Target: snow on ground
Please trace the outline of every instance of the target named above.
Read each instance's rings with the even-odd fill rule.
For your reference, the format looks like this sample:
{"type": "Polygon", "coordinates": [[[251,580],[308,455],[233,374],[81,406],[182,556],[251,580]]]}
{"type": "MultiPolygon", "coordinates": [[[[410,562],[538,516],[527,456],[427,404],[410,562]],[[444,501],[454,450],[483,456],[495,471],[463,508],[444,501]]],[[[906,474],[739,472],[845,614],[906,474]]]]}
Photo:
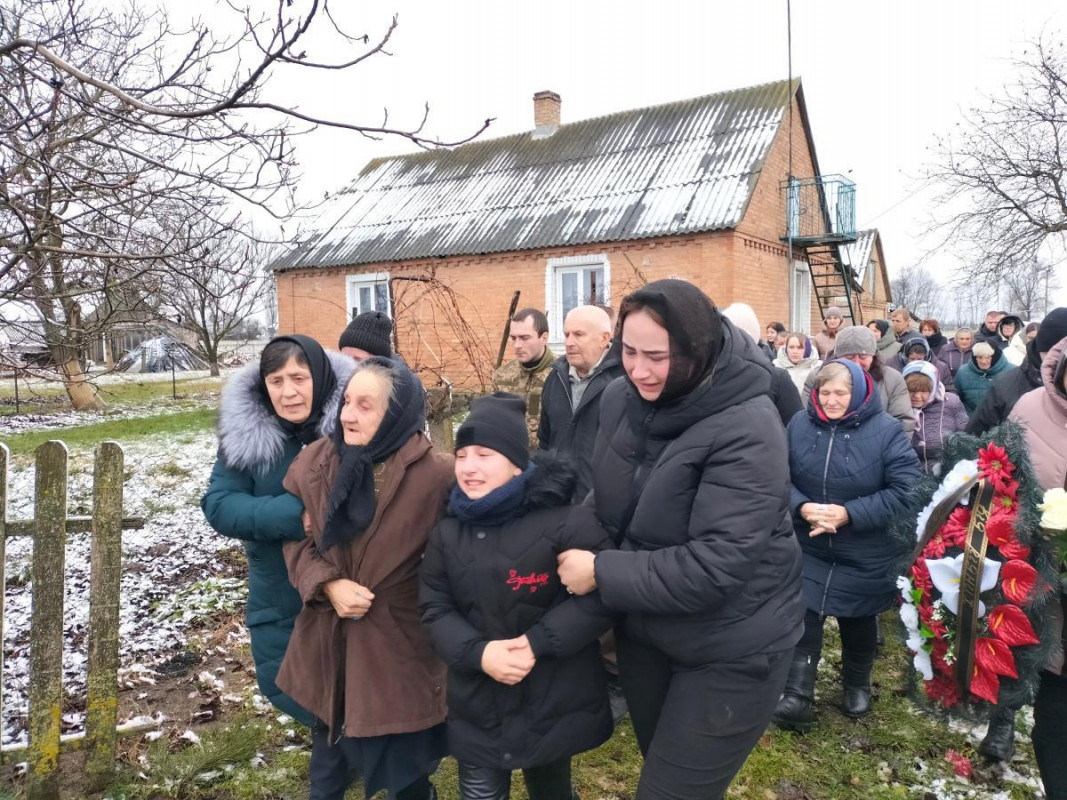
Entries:
{"type": "MultiPolygon", "coordinates": [[[[241,544],[217,535],[207,524],[198,506],[215,456],[217,443],[213,433],[206,433],[151,437],[125,447],[125,515],[148,517],[144,529],[123,532],[123,568],[121,582],[120,667],[130,675],[142,675],[183,648],[189,630],[197,623],[197,608],[209,614],[213,603],[243,604],[244,581],[225,581],[234,568],[226,553],[241,544]]],[[[8,539],[3,641],[4,653],[2,743],[24,742],[29,680],[32,542],[27,536],[8,539]]],[[[72,535],[66,549],[65,641],[63,679],[69,702],[64,706],[64,733],[78,731],[83,723],[88,618],[90,537],[86,535],[72,535]]],[[[69,507],[71,514],[90,514],[92,485],[92,454],[77,452],[71,455],[69,507]]],[[[13,467],[10,481],[8,519],[32,519],[34,474],[31,464],[13,467]]]]}

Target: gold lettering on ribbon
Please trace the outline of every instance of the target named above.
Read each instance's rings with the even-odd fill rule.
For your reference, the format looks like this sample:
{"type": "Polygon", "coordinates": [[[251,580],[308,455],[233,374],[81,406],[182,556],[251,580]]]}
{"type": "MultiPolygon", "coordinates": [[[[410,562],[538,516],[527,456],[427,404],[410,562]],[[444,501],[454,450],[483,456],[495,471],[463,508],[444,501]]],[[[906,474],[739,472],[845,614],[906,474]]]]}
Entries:
{"type": "Polygon", "coordinates": [[[957,612],[956,668],[957,680],[963,693],[968,693],[974,666],[975,647],[977,640],[979,599],[983,567],[988,544],[985,529],[991,515],[994,490],[991,483],[982,478],[975,494],[973,510],[968,528],[960,577],[959,606],[957,612]]]}

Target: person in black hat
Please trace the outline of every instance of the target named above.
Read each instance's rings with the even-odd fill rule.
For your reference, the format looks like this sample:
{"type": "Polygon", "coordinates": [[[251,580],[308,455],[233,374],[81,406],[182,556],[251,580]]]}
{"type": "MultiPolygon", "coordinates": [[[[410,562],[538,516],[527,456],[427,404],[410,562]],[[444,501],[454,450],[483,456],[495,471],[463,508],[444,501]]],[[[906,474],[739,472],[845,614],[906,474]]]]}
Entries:
{"type": "Polygon", "coordinates": [[[611,545],[591,507],[569,505],[576,477],[572,466],[552,452],[538,453],[536,464],[529,461],[524,399],[514,394],[499,392],[477,400],[456,436],[455,483],[446,514],[431,537],[421,568],[420,612],[437,651],[448,666],[448,748],[458,761],[461,796],[497,800],[508,797],[512,770],[522,769],[530,798],[572,798],[570,756],[599,746],[611,736],[613,725],[597,640],[613,623],[596,592],[580,598],[569,594],[561,583],[556,568],[558,554],[572,547],[602,551],[611,545]]]}
{"type": "Polygon", "coordinates": [[[966,430],[967,434],[978,435],[1006,421],[1017,401],[1025,394],[1042,386],[1041,367],[1044,358],[1057,342],[1067,335],[1067,307],[1060,307],[1053,310],[1043,319],[1037,336],[1025,346],[1027,355],[1023,363],[997,377],[989,391],[972,415],[966,430]]]}
{"type": "Polygon", "coordinates": [[[387,314],[379,311],[369,311],[357,315],[344,330],[339,339],[338,349],[344,354],[352,357],[358,362],[373,356],[392,357],[391,338],[394,324],[387,314]]]}

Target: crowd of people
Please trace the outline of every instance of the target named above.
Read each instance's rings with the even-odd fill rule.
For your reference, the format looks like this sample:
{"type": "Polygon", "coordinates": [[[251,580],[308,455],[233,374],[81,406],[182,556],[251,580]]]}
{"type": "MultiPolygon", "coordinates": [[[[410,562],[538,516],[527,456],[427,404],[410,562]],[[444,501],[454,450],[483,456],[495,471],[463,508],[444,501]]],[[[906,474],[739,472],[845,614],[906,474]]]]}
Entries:
{"type": "MultiPolygon", "coordinates": [[[[219,454],[201,507],[219,534],[244,540],[249,562],[248,622],[259,687],[275,706],[311,728],[310,798],[339,800],[353,781],[401,800],[434,799],[433,775],[443,756],[456,758],[463,800],[506,800],[514,770],[522,770],[530,800],[572,800],[571,758],[605,742],[628,711],[644,761],[637,798],[720,798],[770,723],[802,733],[814,725],[815,680],[826,617],[835,617],[842,637],[842,711],[858,719],[872,710],[871,674],[879,643],[878,615],[892,607],[896,590],[888,523],[909,510],[911,491],[923,473],[939,474],[942,449],[953,432],[982,432],[1011,417],[1027,428],[1039,481],[1047,488],[1064,485],[1067,458],[1067,308],[1054,310],[1032,330],[1015,316],[992,311],[978,331],[960,327],[948,341],[936,320],[916,320],[904,309],[864,326],[845,325],[842,311],[830,307],[818,337],[759,323],[751,307],[739,303],[722,310],[688,281],[661,279],[626,296],[617,310],[579,305],[564,319],[564,354],[552,353],[545,312],[523,308],[509,323],[514,358],[496,371],[492,393],[474,400],[447,453],[427,438],[425,393],[416,375],[393,350],[391,321],[379,311],[358,315],[342,333],[335,353],[299,333],[276,338],[224,387],[219,410],[219,454]]],[[[1067,798],[1067,766],[1056,762],[1067,737],[1067,681],[1060,662],[1044,673],[1035,708],[1034,745],[1049,798],[1067,798]]],[[[991,759],[1011,757],[1014,709],[994,713],[982,751],[991,759]]]]}

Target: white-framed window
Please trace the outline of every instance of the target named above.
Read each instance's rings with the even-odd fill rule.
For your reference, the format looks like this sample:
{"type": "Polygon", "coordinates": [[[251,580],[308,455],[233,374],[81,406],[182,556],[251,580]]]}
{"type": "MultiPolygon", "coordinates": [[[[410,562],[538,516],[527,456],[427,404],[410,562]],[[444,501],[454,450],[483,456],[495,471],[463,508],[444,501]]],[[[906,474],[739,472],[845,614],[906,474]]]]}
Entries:
{"type": "Polygon", "coordinates": [[[807,334],[811,334],[812,302],[812,283],[808,265],[804,261],[794,260],[792,273],[793,287],[793,307],[791,311],[790,330],[807,334]]]}
{"type": "Polygon", "coordinates": [[[610,305],[610,263],[606,254],[588,254],[577,256],[570,256],[548,259],[546,270],[546,313],[549,321],[550,343],[557,345],[563,343],[563,324],[567,313],[578,305],[610,305]]]}
{"type": "Polygon", "coordinates": [[[391,316],[391,303],[388,273],[372,273],[346,276],[346,308],[349,321],[359,314],[369,311],[380,311],[391,316]]]}

